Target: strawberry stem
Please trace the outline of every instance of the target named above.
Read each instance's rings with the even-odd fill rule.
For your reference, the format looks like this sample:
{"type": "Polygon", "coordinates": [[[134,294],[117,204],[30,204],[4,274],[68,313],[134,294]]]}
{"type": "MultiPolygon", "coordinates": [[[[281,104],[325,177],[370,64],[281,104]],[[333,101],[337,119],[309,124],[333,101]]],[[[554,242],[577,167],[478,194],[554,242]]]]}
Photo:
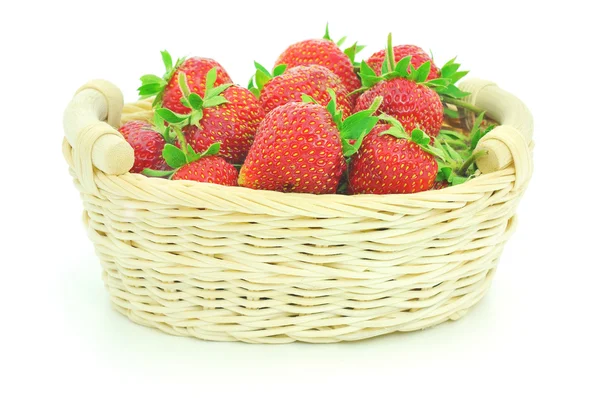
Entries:
{"type": "Polygon", "coordinates": [[[485,112],[485,110],[481,108],[467,102],[454,98],[453,98],[446,96],[442,96],[442,101],[448,104],[452,104],[456,106],[470,111],[475,113],[479,115],[480,113],[485,112]]]}
{"type": "Polygon", "coordinates": [[[395,59],[393,50],[392,39],[392,35],[393,34],[389,33],[387,39],[387,49],[386,47],[387,55],[386,60],[388,64],[388,71],[394,71],[395,65],[395,59]]]}
{"type": "Polygon", "coordinates": [[[481,150],[471,154],[465,161],[461,167],[458,171],[457,174],[462,176],[466,176],[469,168],[476,160],[483,156],[487,155],[489,153],[485,150],[481,150]]]}
{"type": "Polygon", "coordinates": [[[186,157],[187,159],[189,155],[189,152],[187,146],[187,142],[184,135],[179,127],[173,125],[172,128],[176,135],[182,151],[186,157]]]}

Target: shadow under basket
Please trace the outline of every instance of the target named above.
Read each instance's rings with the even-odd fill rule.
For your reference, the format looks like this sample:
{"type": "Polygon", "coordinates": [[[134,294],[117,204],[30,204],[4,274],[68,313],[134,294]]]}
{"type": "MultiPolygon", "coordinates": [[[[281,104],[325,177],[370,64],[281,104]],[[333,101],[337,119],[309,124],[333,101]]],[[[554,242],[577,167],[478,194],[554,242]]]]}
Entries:
{"type": "Polygon", "coordinates": [[[505,243],[515,228],[515,210],[532,174],[532,116],[521,101],[490,82],[471,78],[460,86],[473,94],[465,100],[482,108],[500,124],[477,145],[489,154],[477,160],[480,175],[464,184],[439,190],[403,195],[316,195],[273,192],[185,181],[171,181],[127,172],[133,164],[133,150],[116,130],[123,121],[151,118],[152,111],[147,100],[123,106],[122,93],[111,83],[95,80],[80,88],[65,112],[63,152],[84,205],[84,223],[103,267],[103,279],[115,308],[134,322],[170,333],[207,340],[258,343],[286,343],[296,341],[323,343],[358,340],[394,332],[414,331],[462,317],[488,290],[505,243]]]}

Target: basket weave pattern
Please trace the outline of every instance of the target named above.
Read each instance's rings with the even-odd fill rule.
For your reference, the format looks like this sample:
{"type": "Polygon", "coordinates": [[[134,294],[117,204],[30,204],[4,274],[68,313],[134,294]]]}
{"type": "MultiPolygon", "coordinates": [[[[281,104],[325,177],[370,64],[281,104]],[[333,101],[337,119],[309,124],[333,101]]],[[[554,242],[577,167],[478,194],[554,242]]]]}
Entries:
{"type": "MultiPolygon", "coordinates": [[[[478,93],[495,89],[489,82],[472,81],[470,102],[488,102],[494,117],[503,123],[479,143],[490,147],[492,168],[465,184],[440,190],[407,195],[325,195],[289,194],[183,181],[171,181],[127,173],[100,171],[109,167],[93,161],[101,137],[114,134],[119,120],[148,119],[151,113],[148,101],[124,106],[122,113],[114,86],[94,81],[79,90],[100,94],[99,106],[109,124],[100,122],[78,129],[64,140],[63,151],[84,205],[84,223],[102,264],[104,281],[115,308],[135,322],[173,334],[209,340],[278,343],[297,341],[321,343],[363,339],[392,332],[417,330],[462,317],[488,290],[504,245],[515,228],[515,210],[531,175],[531,131],[522,132],[523,126],[505,125],[508,109],[518,100],[506,93],[507,98],[476,98],[478,93]]],[[[65,115],[65,128],[74,124],[70,114],[69,107],[65,115]]],[[[76,97],[70,106],[85,106],[76,97]]],[[[518,123],[531,125],[529,119],[518,123]]]]}

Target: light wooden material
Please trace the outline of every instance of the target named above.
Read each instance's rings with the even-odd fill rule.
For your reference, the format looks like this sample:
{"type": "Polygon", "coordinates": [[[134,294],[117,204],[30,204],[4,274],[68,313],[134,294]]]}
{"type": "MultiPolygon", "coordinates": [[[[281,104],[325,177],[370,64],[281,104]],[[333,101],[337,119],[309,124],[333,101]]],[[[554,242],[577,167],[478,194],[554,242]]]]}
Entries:
{"type": "MultiPolygon", "coordinates": [[[[98,120],[106,119],[106,94],[115,86],[100,84],[94,86],[103,96],[82,90],[66,111],[64,154],[84,204],[84,220],[103,267],[103,278],[115,308],[133,321],[173,334],[209,340],[263,343],[285,343],[297,340],[318,343],[358,340],[398,331],[413,331],[460,318],[479,301],[489,287],[505,242],[515,229],[515,210],[531,176],[531,115],[519,100],[488,82],[472,81],[465,83],[474,94],[468,100],[490,110],[490,114],[503,124],[479,144],[489,150],[487,163],[481,163],[484,173],[463,185],[409,195],[325,195],[289,194],[183,181],[171,181],[122,172],[125,161],[108,153],[122,143],[99,146],[98,141],[103,132],[89,133],[89,115],[97,115],[98,120]]],[[[148,100],[125,106],[122,120],[152,117],[148,100]]]]}

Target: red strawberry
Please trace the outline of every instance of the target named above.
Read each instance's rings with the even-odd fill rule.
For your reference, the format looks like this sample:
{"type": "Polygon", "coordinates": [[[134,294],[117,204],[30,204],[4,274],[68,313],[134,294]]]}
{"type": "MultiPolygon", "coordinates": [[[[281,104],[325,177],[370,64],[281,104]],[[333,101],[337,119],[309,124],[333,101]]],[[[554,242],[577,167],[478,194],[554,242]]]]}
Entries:
{"type": "Polygon", "coordinates": [[[217,184],[222,185],[233,186],[237,186],[238,173],[234,166],[221,157],[213,155],[204,157],[183,166],[174,173],[171,180],[187,180],[217,184]]]}
{"type": "Polygon", "coordinates": [[[348,92],[337,75],[326,68],[319,65],[299,66],[288,69],[284,72],[280,69],[273,72],[274,77],[265,70],[260,64],[256,63],[257,68],[256,81],[257,89],[253,91],[260,96],[260,102],[266,114],[277,107],[289,102],[302,102],[302,93],[310,96],[323,106],[327,105],[331,98],[327,89],[331,89],[336,93],[338,109],[342,111],[344,117],[351,115],[351,108],[348,98],[348,92]]]}
{"type": "Polygon", "coordinates": [[[134,150],[135,162],[130,172],[138,173],[142,172],[145,168],[160,170],[165,170],[168,168],[162,155],[162,151],[165,145],[165,141],[162,135],[155,130],[151,124],[145,121],[136,121],[128,121],[120,127],[119,131],[134,150]]]}
{"type": "Polygon", "coordinates": [[[325,107],[314,103],[290,102],[276,108],[268,113],[259,127],[253,144],[240,172],[239,185],[255,189],[274,190],[285,192],[300,192],[318,194],[335,193],[346,166],[344,156],[348,156],[355,152],[357,146],[349,143],[351,139],[359,141],[377,122],[377,118],[371,116],[375,108],[352,116],[342,121],[341,113],[335,110],[335,98],[325,107]]]}
{"type": "MultiPolygon", "coordinates": [[[[426,62],[430,62],[431,68],[427,80],[438,78],[440,77],[440,70],[434,64],[430,56],[420,47],[412,45],[399,45],[393,47],[394,58],[397,63],[403,58],[407,56],[411,56],[411,65],[416,69],[426,62]]],[[[386,56],[386,50],[384,49],[373,54],[366,62],[376,73],[377,75],[381,75],[382,66],[386,56]]]]}
{"type": "Polygon", "coordinates": [[[254,139],[254,135],[260,123],[264,117],[264,112],[257,98],[247,89],[237,86],[230,86],[221,95],[229,102],[212,107],[203,108],[203,116],[197,125],[190,125],[183,129],[188,142],[197,153],[205,150],[214,142],[221,142],[221,155],[232,163],[241,164],[246,156],[254,139]]]}
{"type": "Polygon", "coordinates": [[[216,79],[214,83],[216,86],[233,82],[225,70],[219,63],[212,59],[208,58],[195,57],[186,59],[178,59],[174,67],[170,54],[166,51],[161,52],[166,69],[166,73],[162,78],[155,75],[145,75],[141,77],[142,85],[138,90],[141,98],[156,96],[154,105],[159,105],[172,111],[181,114],[185,114],[190,112],[190,108],[185,106],[181,103],[182,93],[179,84],[179,73],[185,73],[187,84],[191,92],[201,95],[205,92],[205,83],[207,74],[212,68],[216,69],[216,79]]]}
{"type": "Polygon", "coordinates": [[[362,47],[355,44],[344,52],[339,48],[337,44],[330,39],[327,28],[324,39],[315,39],[305,40],[294,44],[288,47],[278,58],[275,65],[287,65],[288,68],[304,65],[320,65],[329,69],[339,77],[349,93],[353,92],[361,87],[360,81],[354,70],[354,56],[362,47]]]}
{"type": "Polygon", "coordinates": [[[179,82],[182,93],[182,104],[193,110],[189,113],[184,115],[175,113],[166,108],[157,109],[156,113],[169,123],[175,131],[180,131],[184,133],[186,142],[197,152],[202,152],[215,142],[221,142],[221,156],[233,163],[242,163],[252,143],[257,128],[264,116],[264,112],[255,96],[247,89],[227,84],[213,87],[217,73],[214,68],[207,73],[204,93],[202,97],[190,90],[182,73],[179,82]]]}
{"type": "Polygon", "coordinates": [[[434,156],[423,149],[423,145],[428,145],[429,138],[421,133],[412,132],[412,138],[425,140],[419,144],[411,139],[402,131],[396,136],[390,134],[395,134],[400,131],[390,125],[380,124],[375,127],[365,138],[356,155],[352,158],[349,175],[349,191],[353,194],[388,194],[413,193],[428,190],[433,186],[438,170],[438,166],[434,156]]]}
{"type": "Polygon", "coordinates": [[[431,189],[434,190],[439,190],[445,188],[449,186],[449,182],[444,180],[439,180],[441,181],[435,181],[431,189]]]}
{"type": "MultiPolygon", "coordinates": [[[[355,112],[369,107],[374,98],[380,96],[384,98],[380,111],[394,117],[401,122],[406,130],[411,131],[416,128],[424,130],[429,136],[434,137],[438,135],[442,125],[444,111],[442,101],[460,106],[469,106],[458,99],[469,94],[457,88],[454,84],[468,72],[458,71],[460,65],[451,60],[444,65],[440,71],[440,78],[428,80],[432,69],[432,64],[430,60],[425,61],[416,68],[411,62],[415,62],[410,54],[396,62],[394,53],[392,49],[392,38],[390,33],[380,75],[365,62],[361,63],[359,74],[362,80],[364,93],[357,99],[354,109],[355,112]]],[[[416,59],[416,64],[423,60],[416,59]]]]}
{"type": "Polygon", "coordinates": [[[433,89],[405,78],[393,78],[389,80],[382,80],[366,91],[357,99],[354,113],[368,108],[376,97],[380,96],[384,98],[379,112],[388,114],[399,120],[408,132],[416,128],[420,128],[432,137],[437,136],[443,123],[443,106],[439,96],[433,89]]]}
{"type": "MultiPolygon", "coordinates": [[[[144,170],[145,175],[153,177],[167,177],[174,180],[187,180],[233,186],[237,185],[238,172],[235,167],[220,156],[215,156],[219,153],[220,146],[219,142],[212,144],[207,150],[202,153],[197,153],[186,143],[179,130],[177,130],[178,140],[179,147],[171,144],[166,144],[163,150],[163,155],[166,162],[174,170],[164,171],[149,169],[144,170]]],[[[169,128],[177,128],[169,123],[169,128]]]]}

